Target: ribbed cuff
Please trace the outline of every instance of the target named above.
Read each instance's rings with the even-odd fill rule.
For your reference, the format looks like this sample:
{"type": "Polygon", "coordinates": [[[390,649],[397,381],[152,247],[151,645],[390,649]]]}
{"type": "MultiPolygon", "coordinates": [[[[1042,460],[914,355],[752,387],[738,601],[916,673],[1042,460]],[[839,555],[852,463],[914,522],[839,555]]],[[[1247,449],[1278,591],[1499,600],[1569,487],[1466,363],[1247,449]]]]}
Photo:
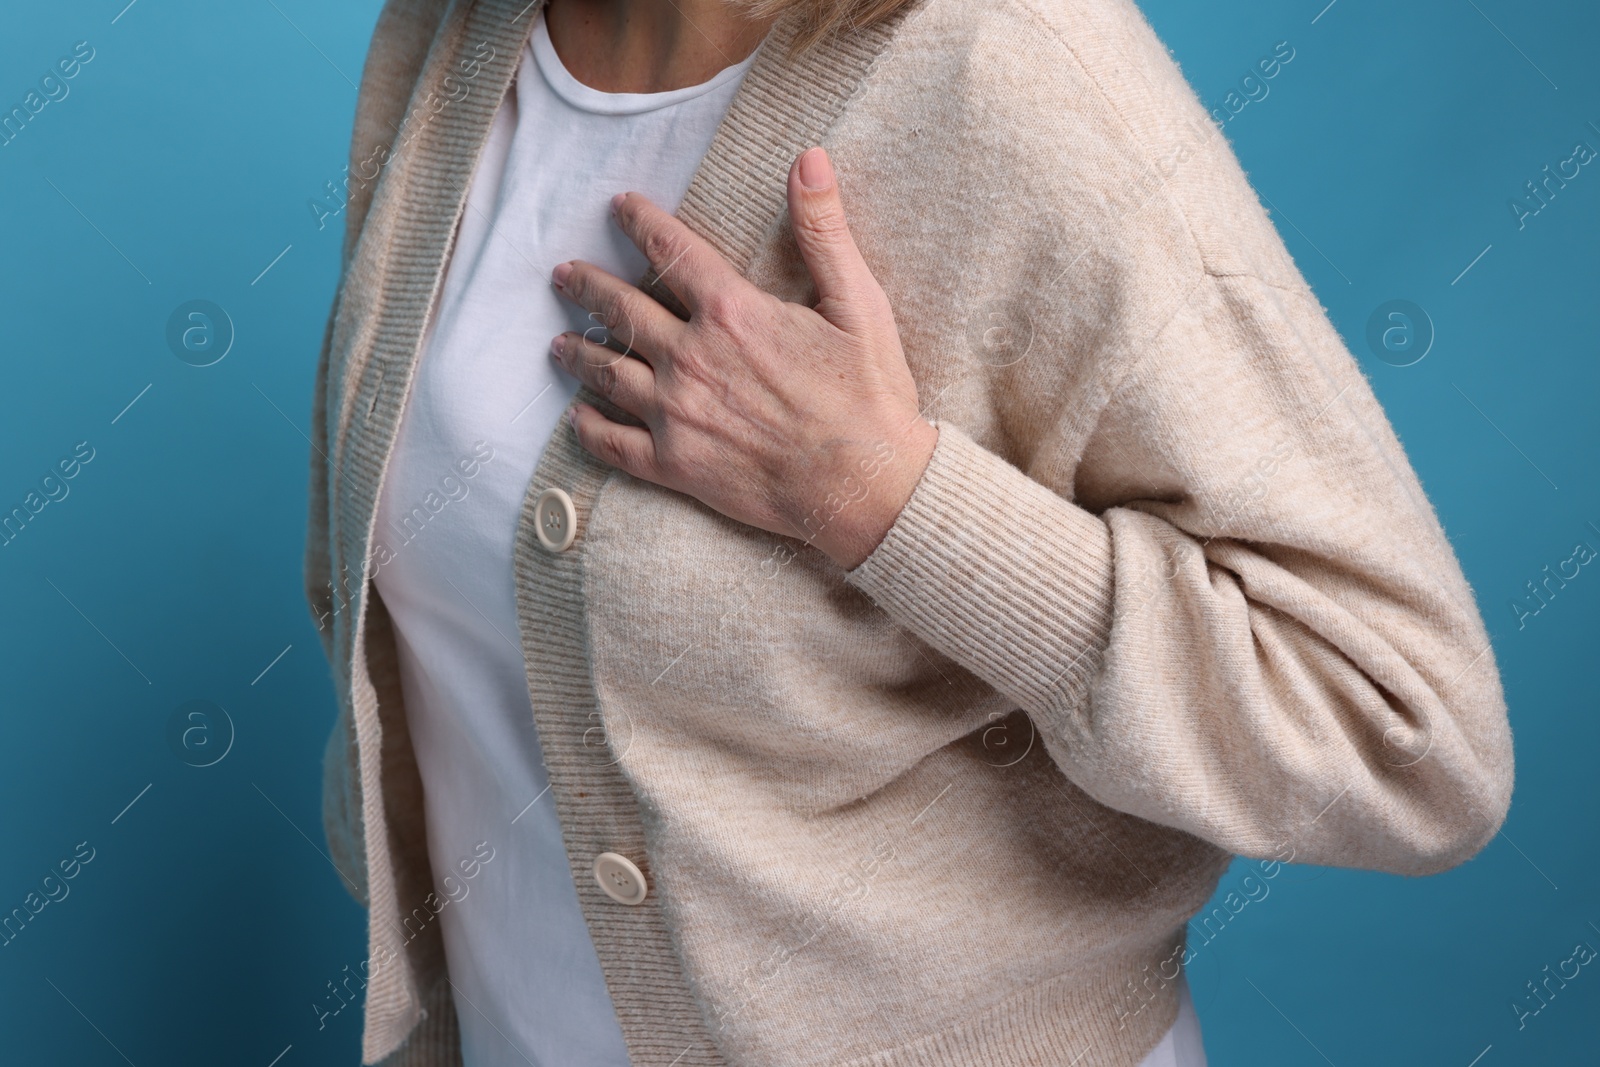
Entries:
{"type": "Polygon", "coordinates": [[[896,521],[870,556],[844,575],[848,583],[868,594],[892,619],[1032,712],[1055,714],[1078,706],[1108,644],[1112,613],[1113,572],[1110,533],[1102,520],[1037,482],[954,426],[944,422],[927,468],[896,521]]]}

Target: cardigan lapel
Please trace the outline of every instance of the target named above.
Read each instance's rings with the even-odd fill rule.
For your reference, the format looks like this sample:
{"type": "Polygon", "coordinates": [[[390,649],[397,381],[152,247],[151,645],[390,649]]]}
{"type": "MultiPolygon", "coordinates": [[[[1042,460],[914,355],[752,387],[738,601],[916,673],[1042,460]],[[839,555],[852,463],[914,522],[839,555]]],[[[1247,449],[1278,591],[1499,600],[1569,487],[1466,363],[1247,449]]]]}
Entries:
{"type": "Polygon", "coordinates": [[[337,412],[332,438],[332,497],[338,504],[333,533],[338,559],[359,574],[368,558],[382,472],[392,449],[405,397],[476,166],[495,115],[512,80],[541,0],[457,0],[446,18],[411,95],[347,270],[338,316],[335,347],[346,358],[330,365],[330,418],[337,412]]]}

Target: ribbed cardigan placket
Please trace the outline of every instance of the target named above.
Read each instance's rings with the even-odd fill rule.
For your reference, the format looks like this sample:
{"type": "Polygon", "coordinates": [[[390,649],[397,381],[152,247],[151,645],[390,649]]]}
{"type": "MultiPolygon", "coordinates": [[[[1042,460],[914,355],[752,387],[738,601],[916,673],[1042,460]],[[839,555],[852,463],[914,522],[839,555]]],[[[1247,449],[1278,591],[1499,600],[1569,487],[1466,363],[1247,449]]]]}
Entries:
{"type": "MultiPolygon", "coordinates": [[[[643,905],[621,906],[602,892],[590,872],[595,855],[609,850],[630,857],[651,878],[638,799],[616,762],[628,739],[626,717],[597,704],[587,645],[583,548],[587,518],[615,472],[583,450],[563,417],[529,481],[516,538],[514,565],[519,626],[533,710],[575,886],[634,1065],[712,1067],[723,1063],[684,969],[653,885],[643,905]],[[567,552],[551,553],[539,544],[534,527],[534,500],[547,486],[564,489],[576,505],[576,537],[567,552]]],[[[380,179],[349,268],[369,296],[348,310],[342,305],[334,329],[330,415],[333,569],[367,574],[381,482],[475,166],[543,0],[462,0],[442,23],[396,139],[400,145],[380,179]],[[447,96],[446,76],[462,79],[460,64],[481,57],[484,42],[495,50],[460,101],[447,96]]],[[[784,224],[788,167],[799,152],[822,141],[909,9],[884,23],[824,41],[795,58],[787,54],[797,26],[784,20],[770,31],[684,197],[677,214],[741,271],[784,224]]],[[[423,901],[400,901],[390,833],[423,833],[423,826],[390,827],[380,772],[385,717],[393,724],[399,709],[382,709],[367,669],[370,580],[336,626],[334,648],[343,666],[340,697],[350,704],[356,739],[369,912],[369,978],[365,1008],[363,1061],[438,1067],[461,1062],[445,973],[418,973],[402,923],[423,901]]],[[[575,396],[621,421],[635,421],[584,386],[575,396]]],[[[649,273],[639,284],[672,303],[649,273]]],[[[428,872],[413,872],[408,884],[432,884],[428,872]]]]}

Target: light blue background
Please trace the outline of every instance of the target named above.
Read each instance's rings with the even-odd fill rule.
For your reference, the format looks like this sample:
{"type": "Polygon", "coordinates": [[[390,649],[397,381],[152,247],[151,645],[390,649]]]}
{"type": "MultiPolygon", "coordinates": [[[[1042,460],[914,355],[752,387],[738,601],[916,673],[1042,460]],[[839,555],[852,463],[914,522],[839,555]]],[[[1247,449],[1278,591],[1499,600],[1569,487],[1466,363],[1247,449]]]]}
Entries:
{"type": "MultiPolygon", "coordinates": [[[[5,244],[0,297],[8,355],[0,372],[0,508],[14,507],[79,440],[96,455],[0,555],[7,713],[0,765],[0,913],[17,906],[82,840],[96,851],[69,888],[0,952],[0,1030],[7,1064],[357,1064],[359,1004],[319,1023],[313,1005],[365,952],[363,918],[322,855],[318,763],[335,710],[326,667],[300,592],[312,371],[338,269],[339,226],[319,231],[306,203],[341,172],[375,2],[101,0],[8,8],[0,20],[0,107],[10,109],[80,39],[97,55],[0,155],[5,244]],[[207,369],[179,362],[163,340],[169,312],[193,297],[220,303],[238,330],[229,356],[207,369]],[[196,698],[224,707],[237,735],[225,759],[205,769],[184,765],[166,740],[173,709],[196,698]]],[[[1469,865],[1427,881],[1296,866],[1198,952],[1191,977],[1214,1065],[1595,1063],[1600,974],[1589,966],[1520,1031],[1510,1003],[1583,940],[1600,949],[1596,648],[1600,572],[1588,566],[1520,630],[1510,603],[1582,541],[1600,549],[1596,403],[1600,166],[1589,165],[1520,231],[1507,202],[1582,139],[1600,150],[1600,13],[1590,3],[1489,0],[1144,3],[1144,9],[1212,107],[1280,40],[1297,55],[1225,129],[1310,282],[1369,373],[1457,549],[1493,633],[1517,733],[1518,789],[1505,832],[1469,865]],[[1411,299],[1429,312],[1438,336],[1425,360],[1395,368],[1366,349],[1367,317],[1389,299],[1411,299]]]]}

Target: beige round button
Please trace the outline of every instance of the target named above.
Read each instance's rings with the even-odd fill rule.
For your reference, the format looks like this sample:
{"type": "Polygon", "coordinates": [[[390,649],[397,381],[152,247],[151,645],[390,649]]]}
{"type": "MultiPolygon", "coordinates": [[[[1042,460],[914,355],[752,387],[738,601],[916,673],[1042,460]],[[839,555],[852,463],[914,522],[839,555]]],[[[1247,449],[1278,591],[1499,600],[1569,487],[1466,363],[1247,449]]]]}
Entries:
{"type": "Polygon", "coordinates": [[[613,852],[605,852],[596,857],[594,864],[594,874],[599,885],[608,896],[622,904],[635,905],[642,903],[647,895],[647,886],[644,876],[638,867],[625,857],[613,852]]]}
{"type": "Polygon", "coordinates": [[[537,536],[542,546],[550,552],[561,552],[566,550],[574,540],[576,528],[576,516],[574,504],[569,495],[561,489],[552,487],[542,491],[536,500],[534,516],[537,536]]]}

